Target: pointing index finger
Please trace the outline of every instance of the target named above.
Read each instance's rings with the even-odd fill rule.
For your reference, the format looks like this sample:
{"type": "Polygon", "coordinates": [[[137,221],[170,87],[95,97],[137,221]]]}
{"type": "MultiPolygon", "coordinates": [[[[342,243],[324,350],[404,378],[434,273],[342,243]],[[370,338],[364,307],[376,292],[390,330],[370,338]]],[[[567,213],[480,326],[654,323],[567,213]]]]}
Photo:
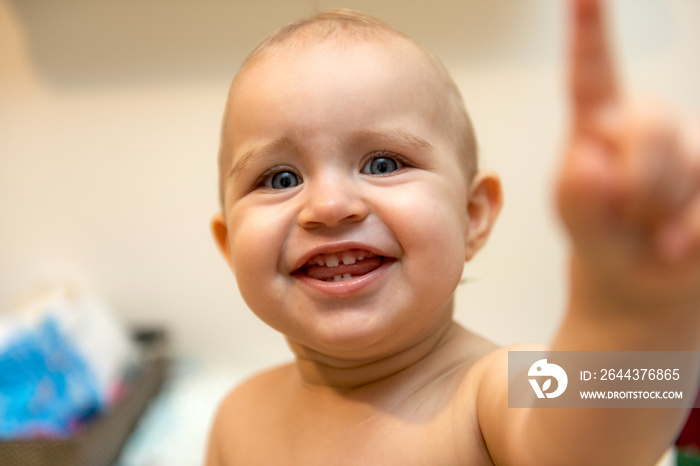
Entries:
{"type": "Polygon", "coordinates": [[[592,114],[615,103],[618,97],[618,86],[614,67],[606,36],[603,9],[601,0],[573,0],[573,6],[572,25],[573,29],[571,49],[571,89],[573,100],[575,121],[579,124],[592,114]]]}

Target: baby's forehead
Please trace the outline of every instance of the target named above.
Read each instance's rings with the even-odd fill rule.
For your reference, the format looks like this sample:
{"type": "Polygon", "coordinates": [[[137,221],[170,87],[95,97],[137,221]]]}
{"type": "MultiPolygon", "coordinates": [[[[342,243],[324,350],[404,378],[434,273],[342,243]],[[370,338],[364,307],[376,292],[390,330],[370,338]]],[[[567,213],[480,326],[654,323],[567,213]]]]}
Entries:
{"type": "Polygon", "coordinates": [[[337,112],[346,110],[359,111],[357,107],[369,109],[383,102],[405,110],[406,114],[418,112],[437,123],[451,115],[444,110],[451,107],[456,99],[461,106],[461,97],[452,92],[443,76],[418,47],[409,40],[401,37],[349,37],[338,35],[320,38],[292,38],[267,48],[244,65],[231,86],[227,110],[231,116],[245,115],[250,108],[273,100],[280,106],[298,99],[314,100],[324,95],[327,99],[326,110],[337,112]]]}
{"type": "Polygon", "coordinates": [[[310,32],[298,34],[255,50],[246,60],[234,79],[231,90],[249,74],[262,69],[269,69],[280,63],[284,63],[294,66],[296,57],[323,56],[325,60],[342,60],[350,50],[355,56],[362,55],[369,59],[381,56],[392,61],[397,68],[397,73],[406,73],[410,68],[412,73],[420,73],[434,80],[433,87],[437,90],[444,82],[441,72],[424,49],[410,39],[401,35],[382,32],[370,35],[362,35],[339,32],[327,35],[317,35],[310,32]]]}
{"type": "Polygon", "coordinates": [[[404,41],[365,39],[349,42],[342,37],[326,37],[321,40],[294,42],[288,41],[267,49],[266,53],[249,62],[241,71],[232,85],[228,108],[230,125],[227,132],[237,141],[236,134],[252,121],[271,123],[279,120],[273,116],[290,108],[289,113],[303,111],[301,118],[321,112],[331,121],[353,116],[369,125],[377,118],[386,119],[390,114],[395,125],[414,117],[430,121],[429,126],[441,125],[449,97],[446,87],[436,71],[431,71],[420,51],[404,41]],[[260,116],[261,108],[269,110],[260,116]],[[253,121],[251,112],[259,117],[253,121]]]}
{"type": "Polygon", "coordinates": [[[375,18],[350,10],[329,10],[315,17],[288,25],[280,29],[259,44],[244,61],[244,68],[247,63],[253,62],[272,53],[282,51],[290,52],[296,49],[304,49],[313,44],[326,43],[332,43],[340,45],[365,44],[372,44],[377,46],[403,43],[404,47],[411,44],[416,51],[423,48],[410,38],[387,24],[375,18]]]}

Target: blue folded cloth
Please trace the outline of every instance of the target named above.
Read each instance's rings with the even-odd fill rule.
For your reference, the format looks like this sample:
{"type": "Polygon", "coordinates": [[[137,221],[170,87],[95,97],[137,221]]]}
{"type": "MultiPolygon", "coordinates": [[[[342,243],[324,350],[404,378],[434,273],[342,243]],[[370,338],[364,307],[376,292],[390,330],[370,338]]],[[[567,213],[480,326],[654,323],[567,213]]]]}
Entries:
{"type": "Polygon", "coordinates": [[[95,375],[91,372],[85,359],[62,331],[56,319],[49,313],[37,325],[17,327],[5,340],[0,348],[0,439],[11,439],[31,437],[64,437],[70,435],[82,421],[97,414],[102,408],[95,375]]]}

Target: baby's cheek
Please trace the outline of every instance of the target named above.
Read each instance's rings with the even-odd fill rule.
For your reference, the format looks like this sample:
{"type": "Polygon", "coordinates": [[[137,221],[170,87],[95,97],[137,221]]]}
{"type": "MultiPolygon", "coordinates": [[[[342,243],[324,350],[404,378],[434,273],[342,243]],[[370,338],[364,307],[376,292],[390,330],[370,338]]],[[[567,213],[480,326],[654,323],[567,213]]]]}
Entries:
{"type": "Polygon", "coordinates": [[[419,193],[415,192],[411,198],[406,197],[402,211],[410,216],[404,220],[404,224],[409,225],[415,230],[412,236],[417,241],[428,241],[447,252],[452,249],[463,240],[464,232],[464,226],[466,222],[466,202],[463,206],[448,190],[430,190],[426,189],[419,193]]]}
{"type": "Polygon", "coordinates": [[[461,277],[464,265],[465,251],[465,243],[461,234],[460,229],[456,228],[453,222],[440,222],[439,219],[435,219],[424,232],[425,237],[424,242],[425,245],[422,250],[426,256],[425,260],[429,264],[432,275],[440,280],[445,280],[451,283],[457,283],[461,277]]]}
{"type": "Polygon", "coordinates": [[[276,269],[276,263],[273,252],[275,248],[267,234],[264,230],[258,231],[254,228],[237,231],[231,245],[236,249],[233,264],[237,287],[242,298],[250,310],[259,318],[273,328],[277,328],[276,315],[272,310],[277,309],[275,298],[281,294],[275,285],[278,278],[275,273],[276,269]]]}
{"type": "Polygon", "coordinates": [[[257,288],[262,289],[267,285],[271,275],[276,272],[277,259],[280,246],[278,240],[280,225],[276,225],[273,219],[276,217],[267,215],[263,212],[248,212],[232,216],[230,235],[234,271],[241,292],[244,296],[257,288]]]}
{"type": "MultiPolygon", "coordinates": [[[[433,279],[445,284],[448,288],[461,279],[465,256],[465,234],[466,214],[462,212],[459,202],[453,197],[440,192],[430,191],[408,203],[401,209],[403,217],[402,224],[397,233],[404,249],[407,254],[406,260],[420,262],[420,271],[426,275],[425,279],[429,280],[433,279]]],[[[464,208],[466,213],[466,204],[464,208]]]]}

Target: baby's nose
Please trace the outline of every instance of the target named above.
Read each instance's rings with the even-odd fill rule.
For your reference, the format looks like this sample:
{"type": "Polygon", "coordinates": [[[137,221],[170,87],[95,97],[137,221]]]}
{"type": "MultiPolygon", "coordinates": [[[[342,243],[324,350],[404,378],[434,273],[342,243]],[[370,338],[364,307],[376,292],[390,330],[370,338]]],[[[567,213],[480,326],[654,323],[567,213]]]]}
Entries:
{"type": "Polygon", "coordinates": [[[360,221],[368,215],[368,208],[358,186],[351,180],[340,180],[336,178],[309,183],[306,190],[304,204],[298,216],[298,224],[304,228],[327,227],[333,227],[344,223],[360,221]]]}

